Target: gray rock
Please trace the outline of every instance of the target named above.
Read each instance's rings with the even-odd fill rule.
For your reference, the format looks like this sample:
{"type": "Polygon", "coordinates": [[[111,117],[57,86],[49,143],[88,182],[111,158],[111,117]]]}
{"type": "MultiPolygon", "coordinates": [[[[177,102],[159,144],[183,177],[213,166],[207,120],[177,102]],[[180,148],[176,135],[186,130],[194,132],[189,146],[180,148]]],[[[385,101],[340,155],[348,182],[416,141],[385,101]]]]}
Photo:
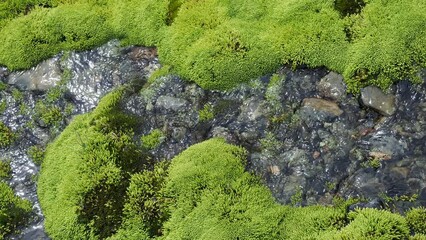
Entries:
{"type": "Polygon", "coordinates": [[[346,94],[346,86],[344,82],[343,81],[343,76],[339,74],[334,72],[331,72],[324,77],[323,77],[317,85],[317,89],[319,92],[320,96],[331,99],[336,100],[342,99],[346,94]]]}
{"type": "Polygon", "coordinates": [[[343,112],[335,102],[328,101],[323,99],[313,98],[305,98],[302,103],[302,107],[300,113],[301,118],[305,120],[311,120],[324,121],[328,118],[334,118],[340,116],[343,112]]]}
{"type": "Polygon", "coordinates": [[[189,102],[184,99],[183,99],[167,96],[161,96],[157,99],[156,106],[156,107],[161,108],[168,110],[177,111],[182,108],[186,106],[188,103],[189,102]]]}
{"type": "Polygon", "coordinates": [[[59,57],[54,57],[43,62],[29,70],[25,71],[21,71],[12,73],[7,77],[7,81],[9,84],[16,85],[19,89],[24,90],[43,90],[43,91],[55,86],[60,81],[62,73],[59,62],[59,57]]]}
{"type": "Polygon", "coordinates": [[[392,115],[394,114],[396,110],[395,97],[392,95],[383,93],[382,90],[374,86],[369,86],[362,89],[361,90],[361,97],[362,103],[366,106],[374,109],[383,115],[388,116],[392,115]]]}

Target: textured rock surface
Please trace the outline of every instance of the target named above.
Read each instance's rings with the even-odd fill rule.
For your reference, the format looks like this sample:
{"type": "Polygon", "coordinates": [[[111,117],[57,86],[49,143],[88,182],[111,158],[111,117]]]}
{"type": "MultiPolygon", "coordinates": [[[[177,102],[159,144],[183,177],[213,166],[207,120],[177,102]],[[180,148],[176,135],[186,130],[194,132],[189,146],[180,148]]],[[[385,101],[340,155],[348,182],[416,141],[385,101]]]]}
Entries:
{"type": "Polygon", "coordinates": [[[346,86],[344,82],[343,81],[343,76],[335,72],[331,72],[325,76],[319,81],[317,85],[317,89],[321,97],[328,98],[335,100],[338,100],[343,98],[346,97],[346,86]]]}
{"type": "MultiPolygon", "coordinates": [[[[390,104],[388,110],[367,108],[360,105],[357,98],[342,93],[343,87],[339,76],[324,69],[296,69],[281,67],[276,73],[278,81],[271,81],[271,76],[265,76],[226,92],[206,91],[195,84],[184,81],[176,76],[163,76],[122,100],[121,107],[124,111],[135,116],[141,124],[135,129],[135,140],[158,128],[164,135],[159,145],[149,152],[157,160],[170,159],[192,145],[215,136],[222,136],[229,142],[246,148],[249,152],[247,169],[260,176],[280,203],[290,203],[293,196],[300,194],[302,204],[331,204],[334,196],[363,197],[369,200],[360,207],[383,208],[384,195],[387,199],[405,195],[410,196],[418,194],[417,201],[411,202],[394,203],[397,209],[406,209],[412,206],[426,205],[426,84],[415,85],[402,81],[393,86],[392,94],[398,106],[390,104]],[[210,106],[209,110],[213,117],[206,119],[200,118],[200,113],[206,106],[210,106]],[[378,114],[379,110],[393,114],[387,117],[378,114]]],[[[10,183],[17,193],[32,201],[38,215],[28,228],[23,229],[23,234],[14,238],[21,239],[47,238],[42,229],[42,217],[37,201],[35,186],[31,179],[39,169],[27,158],[26,150],[33,145],[44,145],[64,128],[73,115],[90,111],[104,94],[120,84],[132,82],[140,88],[152,71],[159,67],[154,49],[141,47],[121,48],[114,41],[102,47],[91,51],[70,54],[60,60],[60,71],[68,69],[72,76],[65,86],[66,92],[56,103],[66,118],[57,126],[42,126],[34,121],[37,102],[46,100],[48,92],[18,91],[13,85],[0,92],[0,101],[5,102],[7,107],[0,115],[0,120],[20,134],[16,144],[7,149],[0,149],[0,156],[12,159],[13,178],[10,183]],[[67,103],[74,107],[70,114],[65,114],[67,103]]],[[[3,68],[0,72],[0,80],[6,82],[9,73],[3,68]]],[[[371,100],[380,95],[387,96],[381,93],[369,93],[371,100]]],[[[372,100],[380,105],[382,100],[372,100]]]]}
{"type": "Polygon", "coordinates": [[[370,107],[376,110],[380,113],[386,116],[389,116],[394,114],[396,110],[395,99],[394,95],[389,94],[385,94],[378,88],[374,86],[369,86],[362,89],[361,90],[361,100],[364,105],[368,107],[370,107]]]}

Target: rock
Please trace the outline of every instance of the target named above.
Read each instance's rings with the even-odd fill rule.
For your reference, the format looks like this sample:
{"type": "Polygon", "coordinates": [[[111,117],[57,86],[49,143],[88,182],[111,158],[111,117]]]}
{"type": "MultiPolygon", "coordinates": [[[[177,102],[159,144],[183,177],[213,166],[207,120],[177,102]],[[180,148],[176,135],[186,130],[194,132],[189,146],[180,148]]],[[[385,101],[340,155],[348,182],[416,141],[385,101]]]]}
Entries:
{"type": "Polygon", "coordinates": [[[280,174],[281,173],[279,167],[276,165],[272,165],[274,166],[269,166],[268,169],[268,171],[272,173],[272,174],[276,176],[280,174]]]}
{"type": "Polygon", "coordinates": [[[246,119],[250,121],[254,121],[258,119],[263,116],[264,116],[265,110],[260,101],[259,102],[256,98],[252,98],[245,101],[242,106],[241,111],[240,119],[246,119]]]}
{"type": "Polygon", "coordinates": [[[323,77],[317,85],[317,89],[319,92],[320,96],[331,99],[336,100],[342,99],[346,94],[346,86],[343,81],[343,76],[339,74],[334,72],[331,72],[324,77],[323,77]]]}
{"type": "Polygon", "coordinates": [[[7,78],[7,82],[12,85],[16,85],[19,89],[24,90],[41,90],[43,91],[55,86],[61,79],[62,71],[60,67],[59,61],[59,57],[55,57],[45,61],[29,70],[11,73],[7,78]]]}
{"type": "Polygon", "coordinates": [[[313,98],[305,98],[302,103],[302,109],[312,109],[314,112],[313,114],[315,115],[315,112],[328,116],[335,117],[340,116],[343,112],[335,102],[328,101],[323,99],[313,98]]]}
{"type": "Polygon", "coordinates": [[[5,78],[9,75],[9,70],[8,72],[7,68],[3,67],[0,67],[0,80],[4,79],[5,78]]]}
{"type": "Polygon", "coordinates": [[[366,106],[374,109],[380,113],[381,114],[387,116],[393,115],[396,111],[395,96],[394,96],[390,94],[384,94],[381,89],[378,88],[374,86],[369,86],[362,89],[361,90],[361,99],[362,103],[366,106]]]}
{"type": "Polygon", "coordinates": [[[167,110],[177,111],[182,108],[185,107],[188,102],[184,99],[177,98],[168,96],[161,96],[157,99],[156,106],[156,107],[161,108],[163,108],[167,110]]]}

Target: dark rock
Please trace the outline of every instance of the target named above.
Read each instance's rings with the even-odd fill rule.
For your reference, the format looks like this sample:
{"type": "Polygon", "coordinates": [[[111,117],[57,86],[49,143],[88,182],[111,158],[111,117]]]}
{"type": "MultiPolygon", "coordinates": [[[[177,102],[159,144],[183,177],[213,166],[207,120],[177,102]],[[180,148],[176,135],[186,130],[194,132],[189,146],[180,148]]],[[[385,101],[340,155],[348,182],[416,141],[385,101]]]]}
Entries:
{"type": "Polygon", "coordinates": [[[386,116],[389,116],[394,114],[396,110],[395,97],[394,95],[388,94],[384,94],[382,90],[374,86],[369,86],[362,89],[361,90],[361,100],[364,105],[368,107],[370,107],[374,109],[380,113],[386,116]]]}
{"type": "Polygon", "coordinates": [[[346,86],[343,81],[343,76],[339,74],[334,72],[331,72],[324,77],[323,77],[317,85],[317,89],[321,97],[328,98],[335,100],[337,100],[341,99],[346,96],[346,86]]]}

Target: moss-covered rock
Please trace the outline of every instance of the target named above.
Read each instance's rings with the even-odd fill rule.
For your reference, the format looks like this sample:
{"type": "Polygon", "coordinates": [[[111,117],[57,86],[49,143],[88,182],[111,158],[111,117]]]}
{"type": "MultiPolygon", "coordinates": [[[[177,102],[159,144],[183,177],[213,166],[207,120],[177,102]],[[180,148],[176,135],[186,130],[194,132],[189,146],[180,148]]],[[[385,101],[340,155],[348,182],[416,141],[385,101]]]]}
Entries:
{"type": "Polygon", "coordinates": [[[148,159],[133,142],[132,126],[133,122],[131,118],[122,114],[117,110],[116,106],[122,95],[124,90],[120,89],[103,98],[96,110],[92,113],[76,117],[63,133],[51,144],[47,147],[38,184],[38,192],[41,204],[46,217],[45,228],[51,237],[59,239],[90,239],[105,238],[115,233],[120,225],[126,190],[129,183],[130,174],[142,169],[144,165],[148,163],[148,159]]]}

